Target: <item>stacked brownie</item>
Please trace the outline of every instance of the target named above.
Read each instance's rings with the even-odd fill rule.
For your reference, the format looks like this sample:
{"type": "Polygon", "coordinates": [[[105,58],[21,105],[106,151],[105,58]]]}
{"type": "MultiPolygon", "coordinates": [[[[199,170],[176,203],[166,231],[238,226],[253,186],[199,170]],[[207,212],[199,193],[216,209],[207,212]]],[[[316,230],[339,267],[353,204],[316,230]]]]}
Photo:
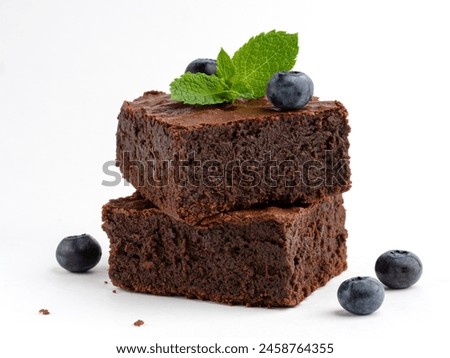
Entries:
{"type": "Polygon", "coordinates": [[[347,111],[340,102],[312,100],[304,108],[294,111],[275,110],[266,99],[238,101],[233,104],[212,106],[189,106],[172,101],[168,94],[152,91],[133,101],[124,103],[119,116],[117,135],[117,163],[123,175],[137,190],[132,196],[109,201],[103,208],[103,227],[110,239],[109,275],[115,285],[133,291],[164,295],[179,295],[225,303],[272,307],[296,305],[314,290],[346,269],[346,244],[345,213],[341,194],[350,188],[349,149],[347,111]]]}

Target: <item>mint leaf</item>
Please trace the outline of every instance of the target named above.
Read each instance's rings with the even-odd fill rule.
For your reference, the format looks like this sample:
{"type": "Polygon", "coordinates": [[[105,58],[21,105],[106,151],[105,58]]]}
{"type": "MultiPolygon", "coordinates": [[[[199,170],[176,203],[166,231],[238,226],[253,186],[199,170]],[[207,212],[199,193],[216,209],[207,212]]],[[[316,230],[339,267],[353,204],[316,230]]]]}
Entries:
{"type": "Polygon", "coordinates": [[[288,34],[285,32],[278,32],[274,30],[273,31],[261,34],[252,38],[235,53],[232,59],[234,66],[235,64],[237,74],[236,83],[232,88],[238,88],[236,84],[243,83],[252,89],[254,98],[256,98],[264,96],[267,84],[274,73],[281,71],[288,71],[292,69],[295,64],[298,51],[298,34],[288,34]]]}
{"type": "Polygon", "coordinates": [[[225,82],[225,80],[214,75],[207,75],[203,73],[195,73],[187,72],[180,77],[174,80],[170,85],[171,96],[174,100],[193,105],[197,104],[202,105],[219,104],[217,103],[229,102],[236,98],[236,93],[230,91],[229,87],[225,82]]]}
{"type": "Polygon", "coordinates": [[[254,91],[250,84],[242,80],[239,80],[235,78],[235,82],[233,84],[232,82],[231,90],[239,95],[235,98],[252,99],[263,97],[261,96],[257,96],[254,91]]]}
{"type": "Polygon", "coordinates": [[[217,73],[218,77],[223,78],[227,83],[231,83],[234,76],[236,72],[236,68],[230,57],[225,51],[222,47],[217,57],[217,73]]]}
{"type": "Polygon", "coordinates": [[[227,84],[232,92],[236,93],[236,97],[245,98],[255,98],[252,90],[250,86],[244,82],[236,79],[236,67],[233,62],[229,55],[228,55],[222,48],[217,57],[217,74],[219,77],[224,79],[227,84]]]}
{"type": "Polygon", "coordinates": [[[298,51],[298,35],[274,30],[267,33],[262,33],[252,38],[236,52],[232,58],[228,54],[222,47],[217,57],[217,75],[207,75],[203,73],[186,73],[172,82],[170,86],[172,99],[189,104],[207,105],[233,101],[237,98],[252,99],[264,96],[267,85],[272,75],[279,71],[290,71],[295,64],[298,51]]]}

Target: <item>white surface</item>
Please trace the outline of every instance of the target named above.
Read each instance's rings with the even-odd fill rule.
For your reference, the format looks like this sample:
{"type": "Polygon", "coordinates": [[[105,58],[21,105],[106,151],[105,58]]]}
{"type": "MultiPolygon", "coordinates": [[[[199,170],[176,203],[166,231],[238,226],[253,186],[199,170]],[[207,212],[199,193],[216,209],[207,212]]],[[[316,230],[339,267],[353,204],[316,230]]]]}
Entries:
{"type": "Polygon", "coordinates": [[[246,344],[257,349],[259,343],[334,343],[333,357],[428,356],[441,356],[446,337],[440,327],[448,323],[449,276],[448,271],[448,177],[448,136],[449,30],[446,1],[234,1],[219,2],[207,1],[24,1],[0,0],[0,224],[1,242],[0,261],[2,349],[9,356],[115,357],[115,345],[186,343],[246,344]],[[101,229],[100,208],[107,200],[133,192],[130,186],[105,187],[100,182],[110,179],[102,172],[102,163],[114,159],[116,118],[123,99],[133,99],[150,89],[168,90],[169,82],[182,72],[191,58],[215,57],[222,45],[231,54],[252,35],[273,29],[300,33],[300,52],[296,68],[309,74],[315,83],[315,94],[324,99],[340,99],[350,111],[353,189],[345,195],[348,218],[349,269],[294,309],[250,309],[182,299],[133,294],[119,290],[114,295],[107,276],[108,241],[101,229]],[[393,248],[412,250],[424,260],[424,275],[417,285],[405,291],[387,291],[383,308],[369,317],[353,317],[343,312],[336,299],[337,288],[344,279],[357,275],[374,275],[373,266],[379,254],[393,248]],[[101,263],[88,275],[73,275],[59,268],[53,255],[57,244],[64,236],[88,232],[101,242],[104,253],[101,263]],[[132,326],[137,318],[146,321],[141,328],[132,326]],[[42,307],[50,310],[48,317],[37,314],[42,307]]]}

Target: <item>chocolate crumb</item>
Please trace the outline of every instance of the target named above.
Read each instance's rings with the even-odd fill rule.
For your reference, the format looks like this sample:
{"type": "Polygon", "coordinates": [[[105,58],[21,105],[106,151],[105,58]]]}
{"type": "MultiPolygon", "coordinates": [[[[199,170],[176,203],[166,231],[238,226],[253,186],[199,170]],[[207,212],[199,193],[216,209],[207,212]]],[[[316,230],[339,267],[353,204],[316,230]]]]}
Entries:
{"type": "Polygon", "coordinates": [[[40,309],[39,312],[41,315],[48,315],[51,313],[47,310],[49,309],[40,309]]]}
{"type": "Polygon", "coordinates": [[[111,291],[114,293],[118,293],[117,292],[115,289],[111,291]]]}
{"type": "Polygon", "coordinates": [[[134,326],[140,327],[140,325],[141,327],[144,323],[145,322],[139,319],[135,322],[134,321],[134,326]]]}
{"type": "Polygon", "coordinates": [[[108,284],[108,281],[104,281],[104,284],[108,284]]]}

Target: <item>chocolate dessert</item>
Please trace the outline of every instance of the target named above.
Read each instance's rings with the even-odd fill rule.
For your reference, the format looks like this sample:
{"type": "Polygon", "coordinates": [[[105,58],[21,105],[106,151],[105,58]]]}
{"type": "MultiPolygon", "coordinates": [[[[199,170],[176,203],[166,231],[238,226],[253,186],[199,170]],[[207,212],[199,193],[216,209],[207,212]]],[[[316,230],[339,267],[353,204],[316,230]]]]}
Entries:
{"type": "MultiPolygon", "coordinates": [[[[345,212],[341,195],[328,196],[314,203],[287,207],[271,207],[226,212],[202,220],[196,225],[191,225],[166,213],[136,193],[129,197],[112,200],[103,207],[103,228],[110,238],[109,274],[113,284],[124,289],[160,295],[177,295],[229,304],[240,304],[250,306],[279,307],[296,305],[313,291],[346,269],[346,245],[345,212]]],[[[161,101],[167,102],[163,95],[161,101]]]]}
{"type": "Polygon", "coordinates": [[[175,218],[194,224],[206,218],[219,213],[250,208],[256,205],[291,205],[297,203],[313,203],[326,196],[342,193],[350,189],[349,145],[348,136],[350,130],[345,107],[339,102],[313,99],[304,108],[293,111],[281,111],[275,108],[264,98],[246,101],[238,100],[233,104],[210,106],[189,106],[171,100],[170,95],[160,92],[150,91],[132,102],[124,102],[118,119],[116,159],[124,178],[136,188],[141,195],[156,205],[159,209],[175,218]]]}

